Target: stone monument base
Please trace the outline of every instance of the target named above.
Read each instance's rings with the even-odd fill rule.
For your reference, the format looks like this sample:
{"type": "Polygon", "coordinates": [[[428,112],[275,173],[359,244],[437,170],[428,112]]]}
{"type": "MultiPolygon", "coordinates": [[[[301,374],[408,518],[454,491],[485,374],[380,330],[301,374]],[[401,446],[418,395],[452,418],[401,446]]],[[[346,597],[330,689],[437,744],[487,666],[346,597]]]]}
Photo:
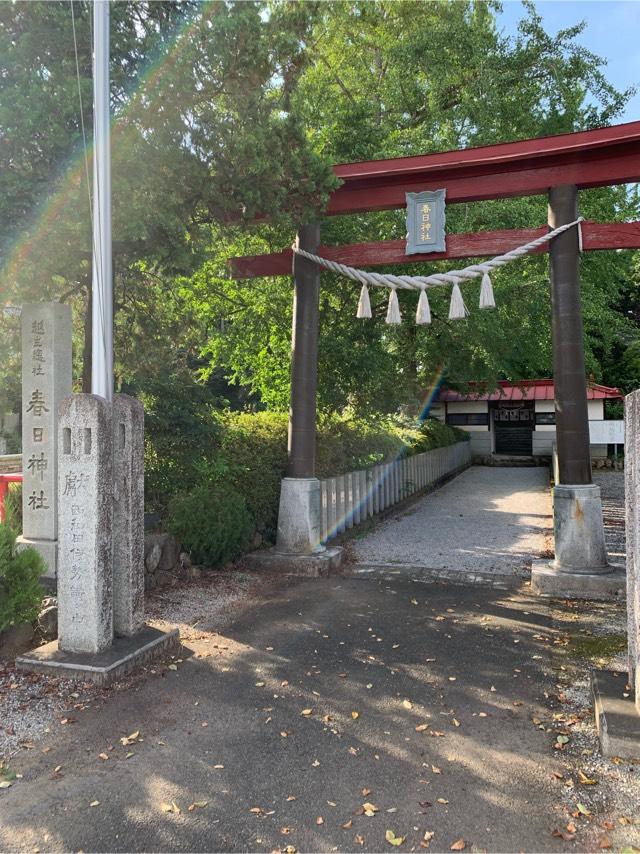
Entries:
{"type": "Polygon", "coordinates": [[[137,667],[174,649],[179,646],[179,630],[175,628],[167,632],[146,625],[139,633],[131,637],[116,637],[108,649],[100,653],[69,653],[59,649],[57,639],[16,658],[16,667],[21,670],[41,673],[60,678],[68,678],[80,681],[90,681],[102,686],[108,685],[124,676],[137,667]]]}
{"type": "Polygon", "coordinates": [[[594,704],[594,713],[603,755],[608,757],[617,756],[624,759],[633,760],[640,760],[640,713],[633,698],[633,691],[627,691],[627,674],[623,673],[616,675],[609,671],[593,671],[592,676],[592,689],[594,704]]]}
{"type": "Polygon", "coordinates": [[[290,575],[306,577],[325,577],[336,573],[343,564],[345,556],[343,547],[333,547],[309,554],[285,553],[272,549],[257,551],[244,556],[244,564],[250,568],[275,571],[290,575]]]}
{"type": "Polygon", "coordinates": [[[624,598],[626,589],[626,575],[623,567],[611,565],[609,571],[596,573],[569,571],[564,570],[556,565],[555,561],[540,560],[532,562],[531,588],[534,593],[545,597],[609,601],[624,598]]]}

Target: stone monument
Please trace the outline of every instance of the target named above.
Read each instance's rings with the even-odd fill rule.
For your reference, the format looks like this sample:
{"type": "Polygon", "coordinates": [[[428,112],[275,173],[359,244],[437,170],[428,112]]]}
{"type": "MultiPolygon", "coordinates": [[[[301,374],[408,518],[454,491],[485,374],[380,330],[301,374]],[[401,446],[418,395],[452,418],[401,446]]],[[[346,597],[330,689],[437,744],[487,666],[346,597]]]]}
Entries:
{"type": "Polygon", "coordinates": [[[18,547],[32,546],[41,554],[47,566],[45,578],[53,582],[56,578],[57,564],[58,514],[57,501],[57,459],[56,440],[59,403],[72,392],[72,345],[71,310],[69,306],[57,303],[42,303],[22,306],[22,430],[23,474],[23,533],[18,539],[18,547]]]}
{"type": "Polygon", "coordinates": [[[112,404],[97,395],[81,394],[65,398],[59,407],[58,438],[59,463],[58,469],[59,548],[58,567],[58,639],[16,658],[17,668],[108,684],[139,665],[176,646],[180,642],[177,628],[164,632],[144,624],[144,477],[143,473],[144,413],[139,401],[124,395],[115,395],[112,404]]]}
{"type": "Polygon", "coordinates": [[[640,390],[625,397],[625,467],[627,611],[628,675],[604,670],[593,670],[592,683],[595,717],[603,754],[607,756],[617,756],[627,759],[640,759],[640,505],[640,390]]]}
{"type": "Polygon", "coordinates": [[[113,608],[114,630],[116,635],[128,637],[133,636],[143,628],[144,622],[144,410],[142,404],[136,399],[123,394],[115,394],[113,402],[113,608]]]}
{"type": "Polygon", "coordinates": [[[81,394],[66,398],[61,405],[59,413],[58,440],[60,452],[59,461],[59,513],[58,624],[59,650],[73,653],[99,653],[111,646],[113,635],[113,614],[112,591],[113,582],[111,537],[113,513],[112,490],[112,431],[111,408],[103,398],[95,395],[81,394]]]}
{"type": "Polygon", "coordinates": [[[628,395],[625,400],[625,490],[626,512],[627,587],[628,644],[629,662],[629,681],[635,692],[635,704],[640,715],[640,389],[628,395]]]}

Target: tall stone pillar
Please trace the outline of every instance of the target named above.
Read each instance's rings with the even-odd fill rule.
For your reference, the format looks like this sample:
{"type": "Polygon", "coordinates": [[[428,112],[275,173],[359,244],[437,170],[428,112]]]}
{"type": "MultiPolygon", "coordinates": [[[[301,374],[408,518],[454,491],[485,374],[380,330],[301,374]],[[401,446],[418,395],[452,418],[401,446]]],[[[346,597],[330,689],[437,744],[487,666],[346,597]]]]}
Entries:
{"type": "Polygon", "coordinates": [[[42,555],[47,567],[45,578],[55,580],[57,568],[58,510],[57,503],[57,477],[58,455],[56,443],[59,404],[72,391],[72,341],[71,310],[69,306],[57,303],[40,303],[22,306],[22,441],[23,463],[23,533],[18,539],[18,547],[32,546],[42,555]]]}
{"type": "Polygon", "coordinates": [[[65,399],[60,406],[58,432],[59,451],[59,518],[58,615],[59,650],[68,653],[98,653],[110,648],[113,638],[113,612],[112,589],[113,569],[112,546],[113,490],[112,419],[110,405],[101,397],[89,394],[80,394],[65,399]]]}
{"type": "Polygon", "coordinates": [[[628,644],[629,664],[629,681],[635,688],[635,700],[638,713],[640,713],[640,389],[625,397],[625,491],[626,515],[627,588],[628,644]]]}
{"type": "MultiPolygon", "coordinates": [[[[575,598],[607,598],[621,594],[624,583],[623,575],[608,563],[604,534],[600,489],[592,483],[579,269],[579,247],[577,229],[573,227],[552,240],[550,246],[550,264],[556,428],[560,483],[556,484],[553,493],[555,560],[551,562],[537,561],[532,568],[532,589],[539,594],[575,598]]],[[[577,189],[574,185],[563,185],[549,189],[549,228],[553,229],[576,220],[578,216],[577,189]]]]}
{"type": "Polygon", "coordinates": [[[142,630],[144,623],[144,410],[142,404],[136,399],[123,394],[115,394],[113,400],[113,481],[114,485],[113,502],[113,609],[114,633],[118,636],[130,637],[142,630]]]}

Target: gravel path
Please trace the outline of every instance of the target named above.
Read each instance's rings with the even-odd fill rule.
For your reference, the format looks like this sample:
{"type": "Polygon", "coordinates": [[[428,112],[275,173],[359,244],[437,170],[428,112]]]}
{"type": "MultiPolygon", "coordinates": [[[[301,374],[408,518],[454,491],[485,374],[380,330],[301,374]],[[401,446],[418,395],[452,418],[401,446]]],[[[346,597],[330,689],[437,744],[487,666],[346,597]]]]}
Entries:
{"type": "Polygon", "coordinates": [[[519,468],[473,466],[436,491],[419,500],[409,509],[391,517],[353,544],[353,551],[356,561],[362,568],[375,567],[440,570],[495,576],[523,575],[529,569],[531,560],[542,555],[549,547],[548,537],[552,526],[548,471],[545,467],[519,468]]]}

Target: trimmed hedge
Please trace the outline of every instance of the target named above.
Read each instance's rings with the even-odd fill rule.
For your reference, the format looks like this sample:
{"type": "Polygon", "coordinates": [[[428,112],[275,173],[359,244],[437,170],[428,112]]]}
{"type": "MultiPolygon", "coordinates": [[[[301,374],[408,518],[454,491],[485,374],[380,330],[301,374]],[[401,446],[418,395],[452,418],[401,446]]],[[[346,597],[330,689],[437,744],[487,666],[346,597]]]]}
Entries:
{"type": "Polygon", "coordinates": [[[226,483],[204,483],[198,485],[188,493],[174,497],[169,505],[168,522],[169,531],[175,535],[189,551],[194,562],[214,567],[224,564],[240,555],[249,545],[254,526],[242,495],[226,483]]]}

